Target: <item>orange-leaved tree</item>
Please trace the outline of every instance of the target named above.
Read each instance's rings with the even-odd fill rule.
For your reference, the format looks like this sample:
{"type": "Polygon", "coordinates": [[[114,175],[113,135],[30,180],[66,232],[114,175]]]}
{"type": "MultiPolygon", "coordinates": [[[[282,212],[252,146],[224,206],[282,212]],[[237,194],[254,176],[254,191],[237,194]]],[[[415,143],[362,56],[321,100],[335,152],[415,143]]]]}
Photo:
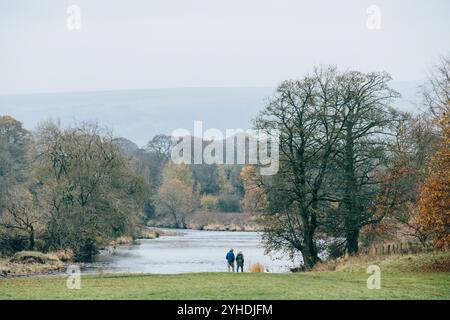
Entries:
{"type": "Polygon", "coordinates": [[[254,166],[247,165],[241,170],[240,177],[243,183],[245,192],[244,198],[242,202],[242,205],[245,212],[254,213],[260,212],[264,211],[267,205],[267,199],[266,194],[262,186],[261,181],[262,177],[254,166]]]}
{"type": "Polygon", "coordinates": [[[419,207],[420,211],[417,221],[423,228],[431,233],[434,243],[437,248],[444,249],[450,248],[450,114],[443,114],[441,122],[442,134],[442,139],[440,143],[439,148],[436,153],[432,158],[429,165],[429,171],[428,176],[420,191],[419,207]]]}

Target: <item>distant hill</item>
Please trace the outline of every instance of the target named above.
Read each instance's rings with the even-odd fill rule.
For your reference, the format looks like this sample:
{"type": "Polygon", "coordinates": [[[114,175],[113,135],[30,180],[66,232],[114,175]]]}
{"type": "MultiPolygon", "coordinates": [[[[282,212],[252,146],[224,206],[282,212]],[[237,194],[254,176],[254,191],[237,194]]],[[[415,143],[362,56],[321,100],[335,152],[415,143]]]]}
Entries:
{"type": "MultiPolygon", "coordinates": [[[[251,128],[251,121],[265,105],[267,98],[273,95],[274,88],[266,87],[255,87],[253,88],[199,88],[132,90],[66,93],[0,96],[0,114],[8,114],[23,122],[26,128],[32,129],[41,121],[49,119],[60,120],[63,125],[71,124],[82,121],[98,121],[100,125],[112,128],[114,133],[118,137],[125,137],[142,147],[155,135],[161,133],[169,135],[177,128],[183,128],[193,132],[193,124],[195,120],[203,120],[204,131],[209,128],[226,129],[251,128]]],[[[404,97],[395,104],[402,110],[414,111],[416,107],[412,104],[418,102],[417,91],[418,81],[392,81],[392,87],[401,92],[404,97]]]]}
{"type": "Polygon", "coordinates": [[[114,139],[113,142],[119,149],[120,151],[126,155],[130,156],[134,155],[139,151],[139,147],[133,142],[125,138],[120,137],[114,139]]]}

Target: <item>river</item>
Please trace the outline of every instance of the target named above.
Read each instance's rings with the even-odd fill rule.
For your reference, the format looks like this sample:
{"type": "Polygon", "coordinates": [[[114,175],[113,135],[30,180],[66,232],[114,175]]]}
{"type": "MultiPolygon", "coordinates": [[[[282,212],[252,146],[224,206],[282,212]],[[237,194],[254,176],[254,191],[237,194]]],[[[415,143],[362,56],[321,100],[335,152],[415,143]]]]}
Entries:
{"type": "Polygon", "coordinates": [[[261,245],[261,234],[256,232],[201,231],[197,230],[176,230],[177,236],[166,236],[155,239],[139,240],[136,245],[128,246],[121,246],[116,249],[114,254],[103,251],[98,255],[94,263],[86,265],[85,272],[116,272],[139,273],[169,274],[199,272],[221,272],[226,271],[226,264],[225,255],[230,248],[234,248],[236,254],[240,251],[244,252],[245,260],[244,271],[248,271],[249,264],[259,262],[270,272],[287,272],[295,264],[286,259],[278,260],[264,254],[264,250],[261,245]]]}

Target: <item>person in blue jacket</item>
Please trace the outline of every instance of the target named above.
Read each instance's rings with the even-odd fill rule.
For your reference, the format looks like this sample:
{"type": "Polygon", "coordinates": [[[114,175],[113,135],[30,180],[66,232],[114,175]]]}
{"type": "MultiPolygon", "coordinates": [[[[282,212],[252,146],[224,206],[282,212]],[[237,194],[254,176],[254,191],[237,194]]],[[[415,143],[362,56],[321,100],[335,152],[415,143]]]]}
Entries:
{"type": "Polygon", "coordinates": [[[226,256],[228,272],[235,272],[234,265],[235,258],[234,251],[233,249],[230,249],[226,256]]]}

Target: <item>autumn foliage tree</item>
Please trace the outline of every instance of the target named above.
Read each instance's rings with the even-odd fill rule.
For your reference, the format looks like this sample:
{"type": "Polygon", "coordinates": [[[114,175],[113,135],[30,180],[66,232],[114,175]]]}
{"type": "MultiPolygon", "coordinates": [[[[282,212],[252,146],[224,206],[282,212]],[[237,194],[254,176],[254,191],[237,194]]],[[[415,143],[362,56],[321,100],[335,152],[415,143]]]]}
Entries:
{"type": "Polygon", "coordinates": [[[431,233],[436,247],[444,249],[450,248],[450,146],[450,115],[446,114],[441,121],[443,136],[438,150],[430,162],[428,176],[424,184],[420,190],[420,196],[419,203],[420,213],[418,217],[418,222],[423,228],[431,233]]]}
{"type": "Polygon", "coordinates": [[[254,166],[246,166],[241,170],[240,177],[243,182],[244,188],[245,193],[242,202],[242,207],[245,212],[254,213],[263,211],[267,206],[267,199],[266,194],[262,186],[261,177],[254,166]]]}
{"type": "Polygon", "coordinates": [[[194,206],[193,178],[190,168],[186,165],[177,165],[169,162],[163,170],[162,177],[162,183],[156,196],[156,211],[161,216],[166,216],[172,219],[175,226],[179,228],[186,228],[186,217],[193,212],[194,206]]]}
{"type": "Polygon", "coordinates": [[[433,114],[440,134],[440,140],[437,151],[430,160],[428,166],[428,174],[424,183],[420,189],[419,202],[419,206],[420,212],[417,218],[417,224],[426,231],[430,233],[437,248],[445,249],[450,247],[450,141],[450,58],[442,58],[439,64],[435,66],[430,78],[427,84],[423,88],[424,103],[433,114]]]}
{"type": "Polygon", "coordinates": [[[428,246],[429,235],[417,221],[419,211],[418,207],[419,189],[427,177],[427,163],[436,151],[439,136],[433,124],[431,112],[414,115],[403,113],[398,118],[393,134],[393,138],[388,147],[388,154],[389,160],[386,168],[378,173],[378,179],[381,183],[375,201],[376,219],[380,219],[380,223],[364,229],[364,241],[367,245],[372,240],[397,240],[412,239],[417,240],[424,246],[428,246]]]}

